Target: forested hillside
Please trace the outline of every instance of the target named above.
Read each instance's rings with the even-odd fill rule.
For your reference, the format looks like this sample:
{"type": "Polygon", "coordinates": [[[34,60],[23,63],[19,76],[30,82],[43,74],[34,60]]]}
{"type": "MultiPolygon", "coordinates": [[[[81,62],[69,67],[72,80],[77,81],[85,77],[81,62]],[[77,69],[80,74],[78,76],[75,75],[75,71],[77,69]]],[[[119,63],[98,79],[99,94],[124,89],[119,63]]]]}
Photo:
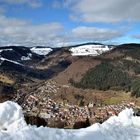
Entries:
{"type": "Polygon", "coordinates": [[[102,60],[101,64],[97,65],[96,67],[89,70],[83,77],[79,82],[76,82],[71,79],[70,83],[71,82],[74,86],[81,88],[85,88],[104,90],[123,90],[127,92],[130,91],[132,94],[132,96],[140,97],[140,76],[139,78],[140,71],[140,49],[139,45],[133,44],[130,45],[125,45],[119,46],[110,52],[106,54],[102,55],[97,58],[98,59],[102,60]],[[115,56],[117,53],[118,57],[115,56]]]}

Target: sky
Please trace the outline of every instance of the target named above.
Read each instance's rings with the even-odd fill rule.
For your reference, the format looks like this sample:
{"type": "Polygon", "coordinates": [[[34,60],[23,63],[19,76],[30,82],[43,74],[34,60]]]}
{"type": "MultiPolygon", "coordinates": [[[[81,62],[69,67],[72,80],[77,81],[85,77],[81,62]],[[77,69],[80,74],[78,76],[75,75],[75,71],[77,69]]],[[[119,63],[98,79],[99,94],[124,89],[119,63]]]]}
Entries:
{"type": "Polygon", "coordinates": [[[88,42],[96,42],[108,44],[134,43],[140,43],[140,16],[139,12],[140,6],[140,0],[0,0],[0,46],[9,45],[39,46],[49,46],[54,47],[67,46],[73,44],[83,43],[88,42]]]}

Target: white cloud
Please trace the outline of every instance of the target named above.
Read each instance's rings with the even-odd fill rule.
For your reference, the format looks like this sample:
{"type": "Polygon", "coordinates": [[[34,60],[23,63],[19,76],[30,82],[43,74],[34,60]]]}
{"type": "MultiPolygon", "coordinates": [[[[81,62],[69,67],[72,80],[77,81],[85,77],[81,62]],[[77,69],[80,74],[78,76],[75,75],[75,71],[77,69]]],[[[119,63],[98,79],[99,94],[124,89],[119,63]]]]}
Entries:
{"type": "Polygon", "coordinates": [[[72,43],[70,42],[74,42],[99,41],[106,41],[119,37],[121,37],[127,31],[120,29],[112,29],[100,28],[84,26],[79,26],[69,31],[66,31],[63,26],[59,23],[54,23],[40,24],[36,25],[28,21],[15,18],[10,18],[3,15],[0,15],[0,46],[7,45],[15,45],[34,46],[42,45],[51,46],[55,46],[68,45],[72,43]]]}
{"type": "Polygon", "coordinates": [[[115,30],[103,28],[89,27],[85,26],[81,26],[79,27],[78,27],[72,30],[72,34],[73,38],[75,38],[81,40],[86,40],[101,41],[105,41],[109,40],[119,37],[121,37],[123,34],[124,36],[125,30],[115,30]]]}
{"type": "Polygon", "coordinates": [[[8,18],[4,16],[0,16],[0,45],[16,44],[23,45],[31,46],[36,45],[52,45],[53,42],[57,42],[58,39],[57,38],[59,34],[63,31],[63,27],[61,24],[57,23],[53,23],[37,25],[33,25],[32,23],[22,20],[21,20],[14,18],[8,18]]]}
{"type": "Polygon", "coordinates": [[[20,20],[16,18],[7,18],[6,16],[2,15],[0,15],[0,27],[5,27],[9,26],[13,27],[16,26],[14,27],[18,26],[22,26],[27,24],[28,22],[24,20],[20,20]]]}
{"type": "Polygon", "coordinates": [[[41,0],[0,0],[0,2],[2,2],[8,4],[21,5],[26,4],[33,8],[37,8],[42,6],[41,0]]]}
{"type": "Polygon", "coordinates": [[[138,0],[100,0],[78,0],[80,1],[72,0],[66,0],[62,1],[64,2],[63,6],[65,7],[65,4],[72,12],[71,18],[79,20],[86,22],[103,22],[110,23],[126,21],[139,21],[140,19],[140,15],[138,11],[139,11],[140,7],[140,1],[138,0]]]}

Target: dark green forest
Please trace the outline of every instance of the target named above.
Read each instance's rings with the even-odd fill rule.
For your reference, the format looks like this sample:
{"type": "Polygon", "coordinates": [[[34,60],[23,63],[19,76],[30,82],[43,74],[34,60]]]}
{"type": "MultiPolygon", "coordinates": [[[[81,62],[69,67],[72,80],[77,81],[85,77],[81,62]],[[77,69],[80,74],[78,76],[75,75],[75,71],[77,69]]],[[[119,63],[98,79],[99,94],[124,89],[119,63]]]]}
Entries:
{"type": "Polygon", "coordinates": [[[81,81],[77,83],[73,83],[74,85],[78,87],[87,88],[103,90],[115,89],[116,90],[124,90],[128,91],[130,88],[131,82],[131,78],[127,73],[120,70],[116,68],[111,64],[107,62],[102,62],[102,63],[94,68],[87,72],[85,76],[81,79],[81,81]]]}
{"type": "Polygon", "coordinates": [[[131,90],[132,96],[140,97],[140,77],[139,79],[136,75],[140,74],[140,67],[139,63],[127,60],[117,61],[104,60],[101,64],[98,65],[94,68],[89,70],[79,82],[74,82],[71,78],[71,84],[75,86],[75,87],[87,89],[89,88],[91,89],[108,90],[122,90],[127,92],[131,90]],[[130,72],[136,73],[132,75],[131,75],[130,72]]]}

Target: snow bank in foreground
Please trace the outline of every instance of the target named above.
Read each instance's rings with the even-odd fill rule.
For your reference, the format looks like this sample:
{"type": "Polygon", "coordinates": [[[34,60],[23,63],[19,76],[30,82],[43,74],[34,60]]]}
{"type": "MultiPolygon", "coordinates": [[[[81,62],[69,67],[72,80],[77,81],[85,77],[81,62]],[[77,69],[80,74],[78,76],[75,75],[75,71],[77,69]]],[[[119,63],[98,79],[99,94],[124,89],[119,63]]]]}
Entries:
{"type": "Polygon", "coordinates": [[[45,127],[39,127],[27,125],[24,120],[24,117],[22,113],[21,107],[17,104],[13,102],[8,101],[0,104],[0,140],[140,140],[140,118],[138,117],[134,117],[133,114],[133,110],[131,109],[127,109],[121,112],[118,116],[114,116],[112,117],[102,124],[95,124],[87,128],[83,129],[75,130],[71,130],[57,129],[45,127]]]}

